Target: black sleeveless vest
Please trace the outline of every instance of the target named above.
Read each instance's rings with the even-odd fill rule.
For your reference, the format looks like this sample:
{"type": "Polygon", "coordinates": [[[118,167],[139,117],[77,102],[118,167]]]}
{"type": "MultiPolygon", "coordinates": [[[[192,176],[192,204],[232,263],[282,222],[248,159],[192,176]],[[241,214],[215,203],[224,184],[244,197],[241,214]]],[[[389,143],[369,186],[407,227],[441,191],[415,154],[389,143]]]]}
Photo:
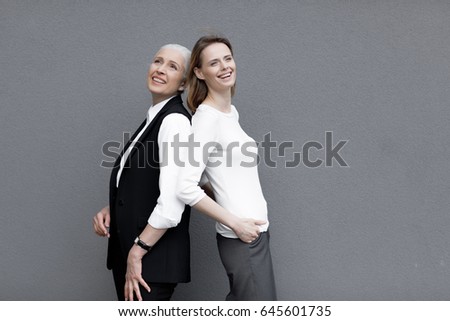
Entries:
{"type": "MultiPolygon", "coordinates": [[[[116,178],[120,163],[120,156],[117,160],[111,175],[110,186],[110,206],[111,218],[107,265],[110,270],[117,264],[126,264],[127,255],[136,238],[146,226],[149,217],[157,203],[160,194],[159,185],[159,176],[160,172],[159,163],[158,133],[163,120],[168,114],[179,113],[185,115],[190,121],[191,115],[184,107],[180,96],[176,96],[170,100],[154,118],[142,135],[131,152],[121,175],[119,186],[116,189],[116,178]]],[[[151,251],[144,256],[142,262],[142,275],[146,282],[165,283],[190,282],[190,241],[189,232],[190,206],[185,206],[181,221],[176,227],[170,228],[156,244],[151,251]]],[[[122,152],[126,150],[130,143],[145,124],[145,120],[127,144],[122,152]]]]}

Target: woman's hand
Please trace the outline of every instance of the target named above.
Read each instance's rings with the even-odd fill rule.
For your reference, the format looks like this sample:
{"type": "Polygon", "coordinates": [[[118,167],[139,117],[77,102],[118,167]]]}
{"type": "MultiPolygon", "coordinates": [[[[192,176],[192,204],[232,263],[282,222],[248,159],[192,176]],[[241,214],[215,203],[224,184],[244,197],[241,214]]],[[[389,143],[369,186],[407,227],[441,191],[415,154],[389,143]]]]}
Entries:
{"type": "Polygon", "coordinates": [[[242,241],[246,243],[250,243],[254,241],[258,236],[260,234],[260,230],[259,226],[267,223],[262,220],[257,220],[249,218],[239,218],[230,226],[234,232],[240,239],[242,241]]]}
{"type": "Polygon", "coordinates": [[[110,215],[110,207],[106,206],[95,215],[93,219],[93,225],[95,233],[100,236],[105,237],[105,236],[109,238],[110,234],[109,235],[110,215]]]}
{"type": "Polygon", "coordinates": [[[234,232],[242,241],[246,243],[250,243],[255,240],[258,236],[260,232],[259,226],[266,224],[266,221],[249,218],[240,218],[234,215],[225,209],[208,196],[206,195],[202,199],[192,206],[192,207],[219,222],[231,228],[234,232]]]}
{"type": "Polygon", "coordinates": [[[147,252],[139,247],[135,245],[133,245],[129,253],[127,261],[127,269],[125,278],[126,280],[124,289],[125,299],[127,301],[134,301],[134,293],[136,293],[136,296],[139,301],[142,301],[142,297],[140,292],[139,285],[140,283],[149,293],[151,290],[149,286],[142,277],[142,258],[147,252]]]}

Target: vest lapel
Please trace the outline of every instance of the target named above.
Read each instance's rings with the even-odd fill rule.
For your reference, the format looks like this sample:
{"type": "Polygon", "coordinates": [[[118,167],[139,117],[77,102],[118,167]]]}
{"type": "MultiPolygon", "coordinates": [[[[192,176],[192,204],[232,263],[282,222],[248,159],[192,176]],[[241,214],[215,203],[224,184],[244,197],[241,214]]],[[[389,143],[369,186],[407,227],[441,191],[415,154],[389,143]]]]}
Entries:
{"type": "MultiPolygon", "coordinates": [[[[117,175],[120,167],[120,162],[123,155],[130,145],[133,140],[146,124],[146,120],[144,120],[144,121],[135,132],[125,145],[122,150],[119,156],[116,160],[111,174],[111,186],[116,186],[117,175]]],[[[126,169],[125,167],[124,170],[126,169]]]]}
{"type": "Polygon", "coordinates": [[[165,114],[168,109],[174,104],[178,102],[179,103],[181,103],[181,99],[179,95],[173,98],[167,102],[165,106],[159,111],[153,119],[140,137],[137,141],[129,156],[129,159],[131,159],[138,148],[140,148],[145,145],[142,142],[146,140],[146,138],[150,133],[152,129],[155,125],[160,117],[165,114]]]}

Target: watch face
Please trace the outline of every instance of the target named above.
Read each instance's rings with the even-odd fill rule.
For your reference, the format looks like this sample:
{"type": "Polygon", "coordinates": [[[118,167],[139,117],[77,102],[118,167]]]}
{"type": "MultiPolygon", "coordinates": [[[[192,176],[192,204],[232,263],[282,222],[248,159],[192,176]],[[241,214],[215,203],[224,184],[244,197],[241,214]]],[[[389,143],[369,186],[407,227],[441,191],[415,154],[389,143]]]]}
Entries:
{"type": "Polygon", "coordinates": [[[142,248],[147,251],[149,251],[151,248],[152,247],[146,244],[137,237],[134,242],[134,243],[142,248]]]}

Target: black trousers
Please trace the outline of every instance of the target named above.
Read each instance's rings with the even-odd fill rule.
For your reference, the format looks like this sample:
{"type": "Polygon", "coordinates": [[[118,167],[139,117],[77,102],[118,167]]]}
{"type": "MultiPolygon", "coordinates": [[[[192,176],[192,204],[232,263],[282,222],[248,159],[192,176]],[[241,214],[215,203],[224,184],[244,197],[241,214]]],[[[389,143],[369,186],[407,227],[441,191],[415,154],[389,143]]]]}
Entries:
{"type": "Polygon", "coordinates": [[[217,241],[220,257],[224,266],[229,279],[230,291],[225,299],[228,301],[248,301],[252,300],[267,301],[277,301],[276,289],[269,242],[270,236],[269,231],[260,233],[258,238],[250,244],[245,243],[238,239],[226,238],[217,233],[217,241]]]}
{"type": "MultiPolygon", "coordinates": [[[[141,296],[144,301],[166,301],[170,300],[172,296],[177,283],[148,283],[151,289],[150,293],[143,287],[139,284],[140,292],[141,296]]],[[[126,270],[126,263],[121,262],[120,264],[115,264],[115,266],[112,270],[117,296],[119,301],[125,301],[124,291],[126,270]]],[[[135,294],[134,296],[134,300],[138,300],[135,294]]]]}

